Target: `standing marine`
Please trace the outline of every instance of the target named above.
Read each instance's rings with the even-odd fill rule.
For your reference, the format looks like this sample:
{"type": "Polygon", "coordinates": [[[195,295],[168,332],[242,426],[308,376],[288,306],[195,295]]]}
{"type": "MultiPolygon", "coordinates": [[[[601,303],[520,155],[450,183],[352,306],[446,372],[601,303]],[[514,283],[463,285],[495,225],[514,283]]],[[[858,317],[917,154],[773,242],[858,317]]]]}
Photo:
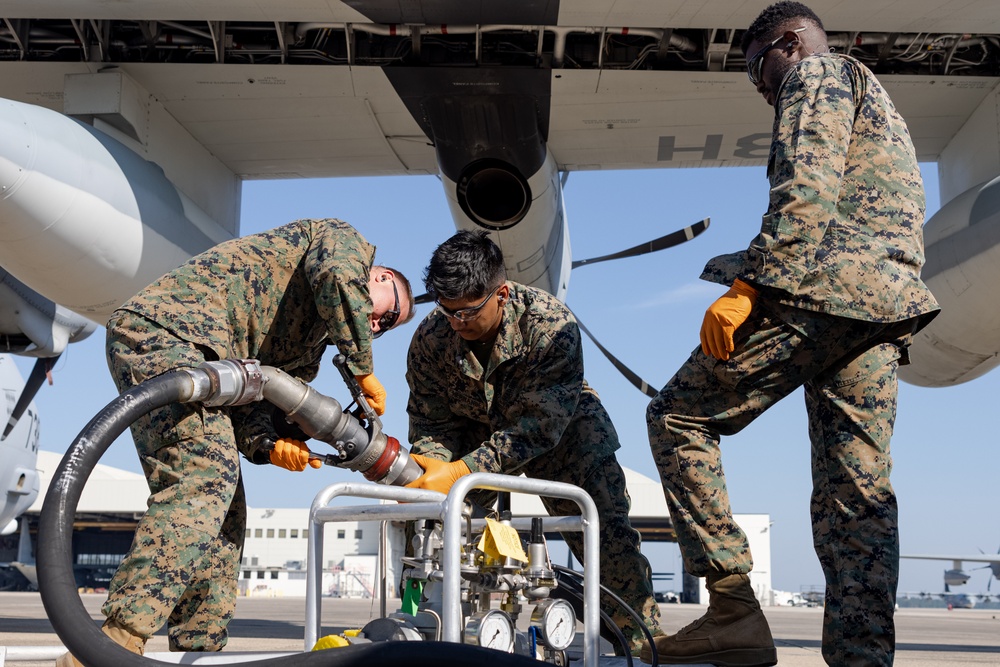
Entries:
{"type": "MultiPolygon", "coordinates": [[[[763,10],[741,40],[750,81],[775,112],[767,174],[770,184],[769,203],[758,234],[744,251],[711,259],[702,277],[732,287],[707,310],[701,332],[701,344],[647,407],[649,439],[687,572],[707,579],[709,607],[705,615],[673,635],[655,639],[660,662],[722,664],[745,667],[776,664],[774,643],[748,576],[753,564],[747,537],[733,519],[721,462],[720,437],[737,433],[779,400],[804,386],[811,450],[813,488],[811,504],[814,543],[826,580],[822,655],[830,665],[887,666],[893,663],[895,636],[893,623],[899,552],[896,498],[890,482],[890,441],[896,413],[897,365],[906,363],[910,338],[938,312],[937,303],[919,277],[923,261],[924,192],[913,145],[905,123],[874,74],[856,59],[830,52],[824,27],[814,12],[799,2],[779,2],[763,10]]],[[[652,652],[647,645],[641,658],[649,663],[652,652]]]]}

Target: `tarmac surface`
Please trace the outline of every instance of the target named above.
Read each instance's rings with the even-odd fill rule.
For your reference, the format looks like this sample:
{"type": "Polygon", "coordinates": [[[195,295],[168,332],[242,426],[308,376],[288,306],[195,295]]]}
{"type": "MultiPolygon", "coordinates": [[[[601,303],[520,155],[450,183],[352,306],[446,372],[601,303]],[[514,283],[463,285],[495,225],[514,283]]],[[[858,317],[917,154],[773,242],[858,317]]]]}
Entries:
{"type": "MultiPolygon", "coordinates": [[[[979,666],[987,665],[1000,667],[1000,610],[976,609],[930,609],[904,608],[896,611],[897,649],[895,663],[896,667],[979,666]]],[[[225,652],[297,652],[303,650],[304,598],[239,598],[236,615],[230,626],[230,640],[225,652]]],[[[46,617],[39,594],[0,592],[0,666],[5,667],[33,667],[52,665],[52,661],[13,661],[11,652],[4,663],[3,648],[34,646],[58,647],[62,644],[46,617]]],[[[822,608],[766,607],[765,611],[777,646],[779,665],[783,667],[820,667],[825,664],[821,656],[822,608]]],[[[362,626],[367,620],[379,617],[379,601],[324,598],[322,614],[324,635],[362,626]]],[[[700,605],[662,604],[665,631],[673,632],[703,614],[705,607],[700,605]]],[[[104,594],[83,594],[82,599],[95,622],[103,620],[100,610],[104,594]]],[[[146,645],[149,652],[167,651],[166,635],[161,631],[146,645]]],[[[601,665],[626,665],[625,659],[601,658],[601,665]]],[[[389,600],[387,606],[390,613],[398,607],[398,600],[389,600]]],[[[571,661],[570,666],[582,667],[582,661],[571,661]]],[[[636,658],[635,667],[642,664],[636,658]]]]}

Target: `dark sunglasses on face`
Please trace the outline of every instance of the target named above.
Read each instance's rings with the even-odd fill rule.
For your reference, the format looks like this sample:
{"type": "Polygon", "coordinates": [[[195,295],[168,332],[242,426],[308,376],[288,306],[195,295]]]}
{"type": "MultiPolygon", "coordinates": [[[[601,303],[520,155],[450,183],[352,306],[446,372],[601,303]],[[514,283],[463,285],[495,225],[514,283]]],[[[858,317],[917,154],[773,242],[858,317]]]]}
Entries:
{"type": "Polygon", "coordinates": [[[476,319],[479,315],[481,310],[498,291],[502,285],[500,285],[489,293],[481,303],[475,306],[456,310],[452,310],[445,307],[437,300],[435,302],[438,310],[447,317],[463,322],[467,322],[476,319]]]}
{"type": "MultiPolygon", "coordinates": [[[[764,57],[766,53],[777,46],[780,41],[784,39],[784,34],[782,34],[747,60],[746,65],[749,80],[755,86],[759,83],[761,75],[764,57]]],[[[792,31],[797,34],[804,31],[806,27],[801,27],[792,31]]]]}
{"type": "Polygon", "coordinates": [[[379,330],[373,333],[373,339],[377,339],[386,331],[392,328],[396,323],[400,314],[400,307],[397,287],[394,279],[392,282],[394,297],[394,308],[386,312],[379,318],[378,322],[379,330]]]}

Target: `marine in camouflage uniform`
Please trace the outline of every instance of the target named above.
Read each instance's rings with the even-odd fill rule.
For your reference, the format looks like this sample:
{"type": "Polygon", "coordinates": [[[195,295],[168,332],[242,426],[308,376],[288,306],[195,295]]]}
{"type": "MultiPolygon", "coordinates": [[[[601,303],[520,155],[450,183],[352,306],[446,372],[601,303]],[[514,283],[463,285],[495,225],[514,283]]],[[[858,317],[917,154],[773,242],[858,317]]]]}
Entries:
{"type": "MultiPolygon", "coordinates": [[[[627,518],[630,506],[624,474],[613,453],[620,447],[616,431],[598,396],[583,378],[583,353],[579,328],[571,312],[551,294],[508,281],[509,297],[502,300],[501,324],[493,343],[481,351],[455,333],[444,314],[436,310],[419,325],[409,348],[407,379],[410,391],[409,406],[411,452],[446,461],[463,460],[470,471],[518,475],[569,483],[582,488],[594,499],[600,518],[600,567],[602,584],[632,607],[654,634],[660,633],[658,607],[653,597],[650,565],[640,551],[640,537],[627,518]]],[[[605,594],[601,607],[622,630],[632,650],[638,650],[644,637],[638,625],[605,594]]],[[[550,516],[580,515],[580,510],[573,501],[544,497],[540,498],[550,516]]],[[[562,534],[577,559],[584,563],[583,540],[578,531],[562,534]]],[[[476,501],[491,507],[497,494],[476,491],[476,501]]]]}
{"type": "MultiPolygon", "coordinates": [[[[308,382],[316,376],[327,344],[336,344],[354,374],[370,374],[373,305],[368,282],[375,249],[356,230],[340,220],[299,220],[270,231],[224,242],[162,277],[113,313],[108,325],[107,352],[109,366],[119,391],[124,391],[148,379],[177,368],[225,358],[254,358],[308,382]]],[[[218,651],[227,643],[227,625],[233,615],[245,528],[246,507],[240,472],[239,453],[256,464],[270,461],[260,444],[277,439],[268,403],[229,408],[207,408],[197,404],[175,404],[152,412],[131,425],[134,440],[150,490],[149,508],[139,523],[133,545],[112,579],[103,612],[136,635],[148,638],[167,622],[170,650],[218,651]]]]}
{"type": "Polygon", "coordinates": [[[746,251],[711,259],[701,278],[728,285],[739,279],[757,293],[745,323],[737,323],[729,359],[712,357],[702,344],[649,405],[647,415],[650,443],[677,533],[686,571],[710,578],[750,572],[753,563],[746,535],[733,520],[719,450],[720,436],[736,434],[779,400],[804,385],[811,448],[813,488],[811,508],[815,549],[826,577],[823,656],[830,665],[892,665],[894,649],[893,614],[898,573],[897,505],[890,481],[890,442],[896,411],[897,365],[904,362],[911,335],[937,314],[937,303],[919,277],[923,259],[924,194],[916,157],[906,125],[872,72],[854,58],[828,53],[821,22],[799,3],[780,3],[764,11],[743,42],[765,47],[784,30],[787,52],[766,55],[770,60],[790,59],[786,74],[767,79],[771,60],[765,62],[759,89],[776,110],[768,168],[771,198],[759,232],[746,251]]]}

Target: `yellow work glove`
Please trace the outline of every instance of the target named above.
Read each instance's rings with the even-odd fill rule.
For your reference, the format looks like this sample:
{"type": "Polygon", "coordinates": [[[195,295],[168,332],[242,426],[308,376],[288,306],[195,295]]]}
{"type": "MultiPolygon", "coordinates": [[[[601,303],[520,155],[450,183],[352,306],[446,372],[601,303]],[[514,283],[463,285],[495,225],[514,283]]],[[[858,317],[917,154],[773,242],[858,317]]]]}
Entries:
{"type": "Polygon", "coordinates": [[[367,401],[377,415],[384,415],[387,395],[383,386],[373,374],[367,374],[365,375],[356,375],[355,378],[358,382],[367,401]]]}
{"type": "Polygon", "coordinates": [[[410,488],[420,488],[447,494],[454,483],[460,478],[471,473],[466,463],[461,459],[451,462],[447,462],[411,453],[411,458],[426,472],[420,477],[406,486],[410,488]]]}
{"type": "Polygon", "coordinates": [[[702,352],[724,361],[729,359],[729,355],[734,349],[733,335],[735,331],[747,318],[750,314],[757,296],[757,291],[743,281],[736,279],[729,291],[713,303],[706,311],[700,334],[702,352]]]}
{"type": "Polygon", "coordinates": [[[303,471],[307,465],[317,468],[322,467],[322,461],[318,459],[309,459],[310,451],[304,442],[292,439],[280,438],[275,443],[273,449],[270,453],[270,463],[294,471],[303,471]]]}

